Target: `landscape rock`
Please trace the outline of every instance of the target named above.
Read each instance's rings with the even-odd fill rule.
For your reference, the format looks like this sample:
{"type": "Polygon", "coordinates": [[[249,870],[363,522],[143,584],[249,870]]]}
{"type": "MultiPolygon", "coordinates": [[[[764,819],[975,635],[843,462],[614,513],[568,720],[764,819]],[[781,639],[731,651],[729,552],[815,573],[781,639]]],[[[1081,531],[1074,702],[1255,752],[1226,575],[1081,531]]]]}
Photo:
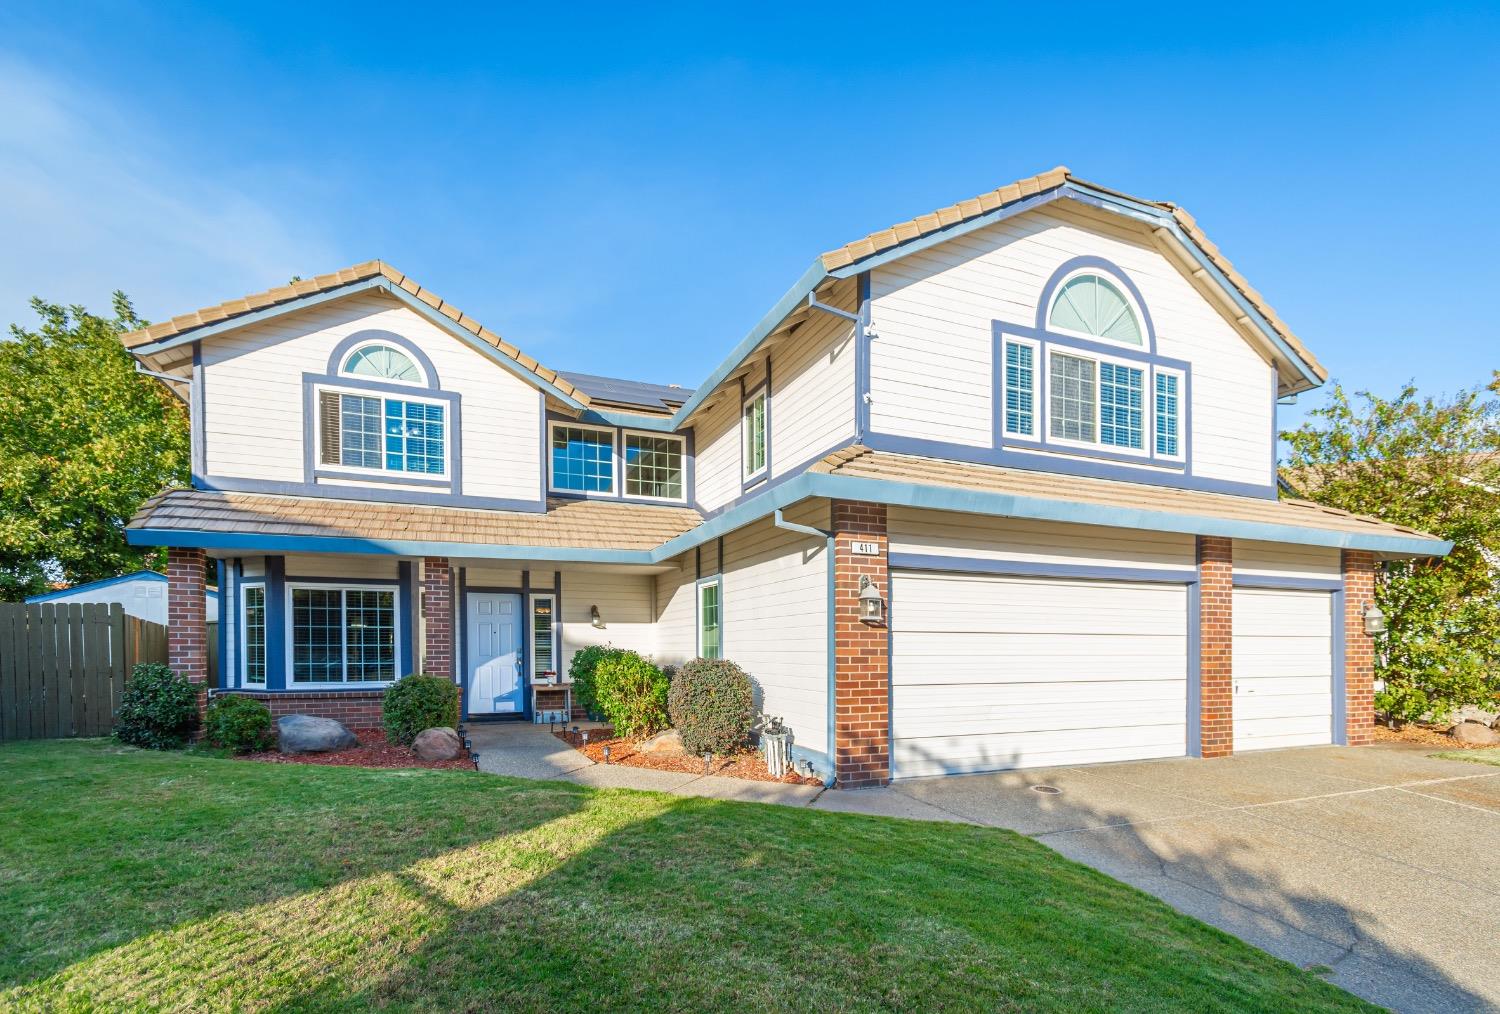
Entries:
{"type": "Polygon", "coordinates": [[[1500,712],[1471,705],[1466,705],[1452,714],[1450,721],[1455,725],[1467,722],[1474,722],[1493,727],[1500,721],[1500,712]]]}
{"type": "Polygon", "coordinates": [[[333,719],[300,714],[281,716],[277,721],[278,749],[284,753],[298,753],[325,752],[358,746],[357,738],[347,727],[333,719]]]}
{"type": "Polygon", "coordinates": [[[456,731],[449,727],[434,727],[423,730],[415,738],[412,745],[413,752],[423,761],[437,761],[451,759],[459,755],[462,748],[462,742],[456,731]]]}
{"type": "Polygon", "coordinates": [[[1453,728],[1449,733],[1456,741],[1468,744],[1479,745],[1492,745],[1500,742],[1500,735],[1487,726],[1476,722],[1462,722],[1453,728]]]}
{"type": "Polygon", "coordinates": [[[646,740],[636,748],[638,753],[655,756],[670,757],[684,756],[686,752],[682,742],[681,733],[675,729],[669,729],[646,740]]]}

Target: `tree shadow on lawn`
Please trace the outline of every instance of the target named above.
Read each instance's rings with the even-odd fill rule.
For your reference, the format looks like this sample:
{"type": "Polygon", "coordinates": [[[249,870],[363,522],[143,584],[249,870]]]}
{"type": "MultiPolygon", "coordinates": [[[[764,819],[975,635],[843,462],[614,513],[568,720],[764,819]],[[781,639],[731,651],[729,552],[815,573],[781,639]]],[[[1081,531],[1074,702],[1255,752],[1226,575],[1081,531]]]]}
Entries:
{"type": "MultiPolygon", "coordinates": [[[[546,840],[546,827],[587,808],[588,792],[572,785],[529,782],[461,771],[272,765],[186,754],[157,754],[102,741],[14,745],[0,751],[0,885],[0,990],[97,965],[141,964],[119,977],[132,985],[118,1002],[139,1003],[152,994],[131,992],[153,979],[175,982],[182,967],[211,980],[223,961],[245,968],[276,947],[296,953],[309,926],[335,937],[346,931],[351,945],[363,929],[341,926],[339,912],[365,896],[378,896],[393,879],[453,855],[535,837],[546,840]]],[[[522,877],[528,849],[519,845],[507,861],[505,876],[522,877]]]]}

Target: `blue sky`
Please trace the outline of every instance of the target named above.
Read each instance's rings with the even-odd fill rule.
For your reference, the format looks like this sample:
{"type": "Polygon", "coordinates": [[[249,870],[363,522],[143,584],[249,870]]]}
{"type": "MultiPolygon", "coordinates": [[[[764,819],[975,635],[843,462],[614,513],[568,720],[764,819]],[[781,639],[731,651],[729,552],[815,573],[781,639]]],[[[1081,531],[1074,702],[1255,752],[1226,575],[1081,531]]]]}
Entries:
{"type": "Polygon", "coordinates": [[[1409,377],[1433,392],[1482,383],[1500,362],[1494,322],[1500,227],[1500,11],[1481,7],[1188,5],[830,5],[712,11],[703,6],[497,7],[475,15],[407,4],[223,6],[9,2],[0,20],[0,323],[27,319],[30,294],[105,310],[109,291],[122,287],[152,320],[376,256],[392,262],[553,367],[695,385],[824,248],[1060,163],[1106,186],[1181,203],[1345,384],[1391,392],[1409,377]]]}

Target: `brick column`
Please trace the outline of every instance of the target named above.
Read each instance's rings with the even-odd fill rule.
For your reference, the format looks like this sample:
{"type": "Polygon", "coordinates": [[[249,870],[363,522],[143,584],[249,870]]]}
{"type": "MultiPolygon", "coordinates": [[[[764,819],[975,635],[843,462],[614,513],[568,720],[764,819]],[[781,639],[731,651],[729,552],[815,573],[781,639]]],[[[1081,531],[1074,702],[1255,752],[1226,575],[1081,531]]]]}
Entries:
{"type": "Polygon", "coordinates": [[[1232,540],[1220,537],[1199,536],[1197,540],[1197,552],[1199,587],[1199,619],[1200,757],[1209,758],[1231,755],[1233,751],[1232,574],[1232,540]]]}
{"type": "Polygon", "coordinates": [[[1375,599],[1375,560],[1372,552],[1345,550],[1342,554],[1342,569],[1344,585],[1344,671],[1346,707],[1346,732],[1348,746],[1365,745],[1373,741],[1374,707],[1373,697],[1374,659],[1374,640],[1364,633],[1363,611],[1366,605],[1375,599]]]}
{"type": "Polygon", "coordinates": [[[170,547],[168,551],[167,628],[168,664],[171,669],[199,687],[198,705],[200,716],[205,711],[207,700],[208,659],[207,628],[205,611],[206,555],[203,549],[170,547]]]}
{"type": "Polygon", "coordinates": [[[452,570],[448,558],[427,557],[422,562],[421,603],[424,635],[422,673],[453,678],[455,653],[454,649],[455,627],[453,605],[452,570]]]}
{"type": "Polygon", "coordinates": [[[886,625],[868,625],[858,619],[861,577],[869,577],[885,600],[890,601],[887,559],[887,507],[858,502],[834,501],[831,506],[835,546],[834,630],[835,634],[835,772],[838,787],[849,788],[883,785],[890,779],[889,718],[889,641],[886,625]],[[854,554],[853,545],[857,541],[877,544],[877,555],[854,554]]]}

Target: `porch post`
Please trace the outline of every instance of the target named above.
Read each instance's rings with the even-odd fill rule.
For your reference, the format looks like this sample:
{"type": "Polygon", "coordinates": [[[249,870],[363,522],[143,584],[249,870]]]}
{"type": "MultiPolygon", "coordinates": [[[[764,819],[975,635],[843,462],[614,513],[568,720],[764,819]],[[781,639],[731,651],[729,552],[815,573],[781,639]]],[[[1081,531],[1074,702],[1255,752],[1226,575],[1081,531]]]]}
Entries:
{"type": "Polygon", "coordinates": [[[452,571],[448,557],[425,557],[422,563],[422,623],[424,634],[423,640],[422,671],[427,674],[453,678],[455,674],[454,664],[455,654],[454,645],[455,629],[453,605],[452,571]]]}
{"type": "Polygon", "coordinates": [[[1195,675],[1199,679],[1200,701],[1200,756],[1206,758],[1225,756],[1233,753],[1233,674],[1232,651],[1233,612],[1232,569],[1232,539],[1200,535],[1197,540],[1197,553],[1199,584],[1199,672],[1195,675]]]}
{"type": "Polygon", "coordinates": [[[854,788],[887,784],[891,777],[890,739],[889,637],[886,624],[870,625],[859,620],[861,579],[867,576],[884,599],[890,600],[887,543],[887,508],[883,505],[836,500],[831,505],[834,536],[835,589],[834,598],[835,674],[835,774],[838,787],[854,788]],[[860,553],[854,553],[854,542],[865,543],[860,553]],[[869,554],[870,545],[878,551],[869,554]]]}
{"type": "Polygon", "coordinates": [[[198,708],[201,717],[206,708],[208,668],[206,617],[205,613],[206,555],[204,549],[172,547],[168,548],[167,633],[169,667],[198,688],[198,708]]]}
{"type": "Polygon", "coordinates": [[[1366,606],[1374,601],[1375,587],[1375,561],[1373,552],[1344,550],[1342,554],[1344,621],[1344,670],[1346,741],[1351,746],[1370,744],[1373,740],[1374,708],[1373,698],[1374,646],[1372,638],[1365,633],[1363,613],[1366,606]]]}

